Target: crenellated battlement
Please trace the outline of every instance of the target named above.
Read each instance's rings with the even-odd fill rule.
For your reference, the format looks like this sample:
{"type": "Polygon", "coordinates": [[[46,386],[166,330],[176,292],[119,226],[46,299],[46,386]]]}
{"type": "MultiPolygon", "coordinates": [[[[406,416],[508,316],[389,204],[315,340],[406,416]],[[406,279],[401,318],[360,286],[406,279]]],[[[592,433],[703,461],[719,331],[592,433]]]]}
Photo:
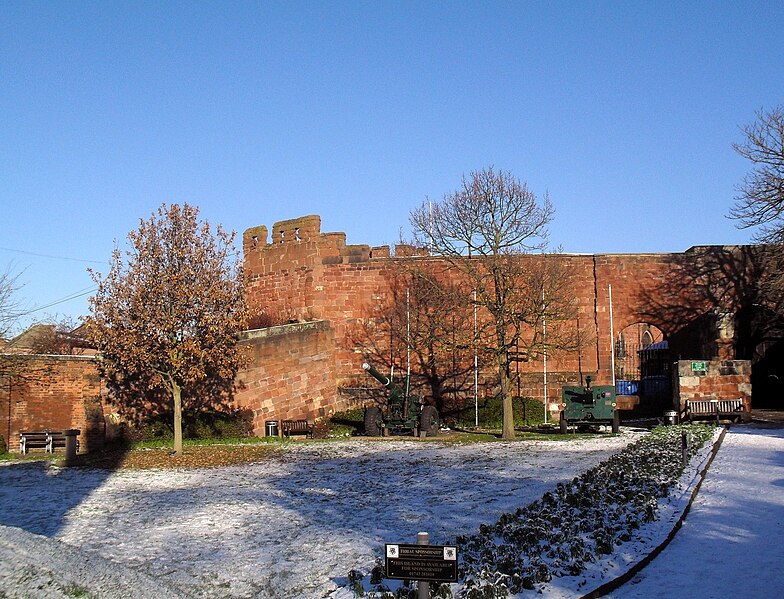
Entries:
{"type": "MultiPolygon", "coordinates": [[[[274,271],[313,266],[320,264],[328,265],[364,263],[374,259],[389,259],[393,256],[389,246],[370,246],[366,244],[347,244],[345,232],[321,232],[321,218],[317,215],[309,215],[274,223],[271,236],[268,240],[268,228],[263,225],[247,229],[243,235],[243,247],[246,268],[251,274],[258,271],[267,274],[274,271]]],[[[395,257],[408,257],[427,256],[428,252],[410,245],[403,244],[395,246],[395,257]]]]}

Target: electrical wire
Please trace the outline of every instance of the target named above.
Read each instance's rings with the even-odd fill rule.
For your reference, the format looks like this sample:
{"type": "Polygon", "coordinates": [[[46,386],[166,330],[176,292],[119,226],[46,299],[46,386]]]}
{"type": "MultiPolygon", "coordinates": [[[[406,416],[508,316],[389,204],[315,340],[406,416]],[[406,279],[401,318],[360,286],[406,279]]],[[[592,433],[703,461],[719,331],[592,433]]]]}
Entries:
{"type": "Polygon", "coordinates": [[[25,316],[72,300],[92,293],[98,289],[97,285],[92,287],[86,288],[76,292],[66,297],[32,309],[16,313],[12,314],[14,318],[25,316]]]}
{"type": "Polygon", "coordinates": [[[83,263],[102,264],[109,264],[109,262],[97,260],[90,260],[70,257],[53,255],[33,252],[0,246],[0,250],[18,253],[22,254],[51,259],[64,260],[83,263]]]}

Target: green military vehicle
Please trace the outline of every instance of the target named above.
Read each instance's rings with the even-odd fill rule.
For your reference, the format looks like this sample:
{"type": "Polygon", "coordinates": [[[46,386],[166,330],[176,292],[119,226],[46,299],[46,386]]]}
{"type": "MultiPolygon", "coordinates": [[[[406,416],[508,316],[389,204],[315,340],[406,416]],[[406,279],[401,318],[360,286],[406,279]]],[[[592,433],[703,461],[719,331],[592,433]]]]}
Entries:
{"type": "Polygon", "coordinates": [[[591,386],[591,376],[586,378],[586,386],[562,386],[562,400],[560,418],[560,432],[566,434],[570,425],[578,428],[589,427],[593,428],[602,425],[610,426],[613,433],[619,433],[619,414],[616,408],[616,391],[614,385],[602,386],[591,386]]]}
{"type": "Polygon", "coordinates": [[[409,394],[409,382],[407,376],[405,388],[401,387],[394,382],[391,377],[387,377],[381,373],[370,364],[366,362],[361,366],[371,376],[384,386],[386,393],[386,400],[383,408],[376,406],[366,407],[364,417],[365,436],[373,436],[411,434],[417,436],[422,433],[428,436],[437,435],[439,428],[439,415],[435,406],[424,405],[419,396],[409,394]]]}

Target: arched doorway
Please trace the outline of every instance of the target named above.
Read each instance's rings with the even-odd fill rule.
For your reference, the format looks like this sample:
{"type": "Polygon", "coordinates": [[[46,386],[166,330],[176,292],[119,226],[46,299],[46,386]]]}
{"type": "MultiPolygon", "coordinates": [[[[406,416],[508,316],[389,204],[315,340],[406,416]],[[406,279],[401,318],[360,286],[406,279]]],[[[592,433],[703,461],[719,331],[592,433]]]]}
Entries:
{"type": "Polygon", "coordinates": [[[650,323],[640,322],[626,327],[618,333],[614,348],[615,354],[614,358],[617,395],[629,395],[638,397],[634,411],[641,415],[658,414],[671,405],[672,394],[670,370],[671,364],[669,345],[662,330],[650,323]]]}
{"type": "Polygon", "coordinates": [[[649,323],[640,322],[627,326],[618,333],[615,344],[615,380],[640,380],[640,352],[648,348],[664,341],[664,334],[659,328],[649,323]]]}

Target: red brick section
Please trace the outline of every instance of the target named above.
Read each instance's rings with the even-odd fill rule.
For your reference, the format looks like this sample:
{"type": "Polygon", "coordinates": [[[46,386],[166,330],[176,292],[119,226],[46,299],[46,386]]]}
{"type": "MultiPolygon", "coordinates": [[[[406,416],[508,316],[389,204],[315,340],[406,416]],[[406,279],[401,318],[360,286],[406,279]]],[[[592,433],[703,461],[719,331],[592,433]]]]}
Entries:
{"type": "Polygon", "coordinates": [[[90,451],[102,446],[105,429],[102,401],[105,394],[96,366],[95,358],[78,356],[5,355],[0,358],[3,365],[0,381],[0,435],[6,439],[9,451],[19,451],[19,432],[26,431],[78,429],[82,432],[78,438],[83,451],[90,451]]]}
{"type": "Polygon", "coordinates": [[[244,333],[241,342],[250,352],[251,364],[237,376],[238,391],[235,397],[235,405],[254,411],[254,432],[261,437],[265,432],[265,421],[270,420],[320,418],[347,407],[338,396],[335,381],[335,344],[334,333],[328,322],[321,321],[273,327],[244,333]]]}
{"type": "MultiPolygon", "coordinates": [[[[320,219],[315,215],[275,224],[273,231],[279,231],[273,243],[264,243],[266,227],[250,228],[244,235],[245,268],[248,284],[247,298],[250,304],[293,320],[324,319],[330,321],[335,330],[338,381],[357,374],[361,362],[361,348],[352,347],[347,335],[353,324],[370,316],[373,306],[390,300],[389,276],[396,260],[423,260],[412,247],[397,247],[397,258],[389,258],[389,249],[346,245],[344,233],[320,234],[320,219]],[[300,238],[293,238],[290,232],[298,229],[300,238]]],[[[717,279],[714,273],[733,270],[721,267],[740,259],[732,247],[711,246],[693,249],[681,254],[558,255],[522,258],[564,260],[570,272],[582,328],[591,342],[580,357],[584,372],[595,372],[598,384],[606,384],[611,378],[611,343],[622,329],[639,321],[656,325],[668,337],[679,330],[697,314],[719,310],[734,312],[733,293],[717,293],[719,289],[730,289],[736,282],[717,279]],[[610,287],[612,291],[612,332],[610,328],[610,287]],[[720,301],[730,302],[722,307],[720,301]]],[[[577,371],[577,355],[550,357],[554,370],[577,371]]],[[[719,358],[731,358],[731,342],[718,334],[711,340],[719,349],[719,358]]],[[[523,367],[530,373],[541,369],[540,364],[530,363],[523,367]]]]}
{"type": "Polygon", "coordinates": [[[677,363],[677,377],[675,405],[682,412],[685,408],[687,400],[713,399],[723,400],[732,399],[742,399],[746,413],[751,412],[751,365],[749,361],[741,360],[718,360],[704,361],[707,367],[705,371],[694,371],[692,366],[693,361],[682,360],[677,363]]]}
{"type": "MultiPolygon", "coordinates": [[[[238,377],[237,405],[254,410],[256,434],[264,434],[265,420],[321,417],[350,406],[337,389],[365,379],[361,366],[364,348],[351,334],[378,309],[392,301],[390,281],[402,261],[416,260],[443,267],[442,262],[411,246],[396,246],[394,258],[387,246],[347,245],[345,233],[321,233],[320,217],[313,215],[275,223],[270,237],[266,226],[251,227],[242,235],[248,304],[265,312],[279,322],[292,321],[298,324],[246,332],[242,342],[251,348],[252,362],[238,377]]],[[[559,260],[568,267],[585,347],[577,354],[554,353],[548,356],[548,402],[559,403],[561,385],[578,383],[581,375],[591,375],[596,385],[611,381],[611,346],[621,330],[636,323],[648,323],[661,329],[666,339],[690,327],[697,317],[708,316],[716,325],[701,328],[703,350],[694,350],[694,359],[733,360],[732,318],[757,271],[751,246],[707,246],[671,254],[575,255],[525,256],[522,260],[559,260]],[[610,287],[612,291],[612,331],[610,324],[610,287]]],[[[10,435],[12,449],[18,444],[18,431],[27,428],[81,428],[83,445],[92,446],[103,429],[97,418],[102,393],[93,362],[84,358],[29,356],[32,371],[42,367],[46,374],[25,386],[0,389],[0,435],[10,435]]],[[[699,380],[697,392],[682,384],[682,396],[698,392],[722,397],[751,396],[746,373],[699,380]]],[[[525,396],[542,397],[545,389],[541,360],[519,363],[525,396]]],[[[490,370],[479,374],[484,386],[480,393],[491,392],[495,374],[490,370]]]]}

